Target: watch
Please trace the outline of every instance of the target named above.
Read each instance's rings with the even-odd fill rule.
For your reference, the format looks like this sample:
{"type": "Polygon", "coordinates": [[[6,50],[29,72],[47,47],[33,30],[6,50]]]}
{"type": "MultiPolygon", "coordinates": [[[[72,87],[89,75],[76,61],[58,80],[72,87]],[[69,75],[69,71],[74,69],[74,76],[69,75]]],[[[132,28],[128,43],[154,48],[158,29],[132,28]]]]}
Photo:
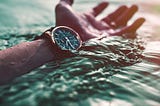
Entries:
{"type": "Polygon", "coordinates": [[[60,26],[53,28],[53,30],[51,31],[51,35],[52,39],[55,43],[60,49],[65,51],[66,50],[71,52],[77,50],[81,47],[82,43],[82,39],[81,41],[79,34],[71,28],[66,26],[60,26]]]}
{"type": "Polygon", "coordinates": [[[53,50],[54,55],[56,55],[56,58],[59,59],[60,59],[71,56],[72,53],[73,55],[73,52],[77,51],[82,45],[82,41],[78,33],[71,28],[66,26],[59,26],[55,27],[52,27],[44,32],[41,36],[37,36],[36,35],[35,40],[38,39],[47,39],[48,42],[49,40],[49,44],[53,45],[51,46],[53,50]]]}

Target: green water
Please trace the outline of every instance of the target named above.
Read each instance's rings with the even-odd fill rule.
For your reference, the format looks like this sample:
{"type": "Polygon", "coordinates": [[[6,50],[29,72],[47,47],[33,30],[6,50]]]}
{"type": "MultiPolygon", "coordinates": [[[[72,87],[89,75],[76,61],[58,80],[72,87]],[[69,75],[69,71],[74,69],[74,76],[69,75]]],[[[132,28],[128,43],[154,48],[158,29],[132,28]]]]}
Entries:
{"type": "MultiPolygon", "coordinates": [[[[91,41],[85,44],[86,47],[81,49],[76,56],[60,61],[52,62],[44,65],[23,76],[17,78],[8,84],[0,86],[0,106],[69,106],[160,106],[160,83],[159,85],[160,77],[160,49],[154,47],[160,44],[159,42],[152,42],[147,44],[145,51],[140,41],[135,40],[135,41],[124,39],[120,37],[112,37],[98,41],[91,41]]],[[[26,0],[0,0],[0,48],[1,50],[24,41],[32,40],[34,36],[41,33],[46,29],[55,24],[54,19],[53,10],[57,0],[48,1],[38,0],[30,2],[26,0]]],[[[96,4],[95,0],[90,1],[85,0],[77,1],[74,7],[77,11],[82,11],[96,4]]],[[[104,14],[111,11],[119,5],[124,3],[129,4],[130,2],[111,0],[112,5],[100,17],[104,16],[104,14]]]]}

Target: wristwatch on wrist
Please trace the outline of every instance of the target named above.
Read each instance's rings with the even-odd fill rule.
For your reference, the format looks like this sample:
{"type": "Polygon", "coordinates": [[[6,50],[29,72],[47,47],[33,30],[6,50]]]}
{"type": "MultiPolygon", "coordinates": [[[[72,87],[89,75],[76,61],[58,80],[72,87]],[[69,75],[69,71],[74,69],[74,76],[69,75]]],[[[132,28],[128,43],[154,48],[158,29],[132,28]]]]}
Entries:
{"type": "Polygon", "coordinates": [[[52,49],[54,49],[54,53],[58,59],[67,57],[68,56],[79,49],[81,47],[82,43],[82,41],[78,33],[71,28],[66,26],[56,26],[58,27],[53,27],[46,31],[40,36],[38,36],[34,39],[47,39],[50,43],[52,45],[52,49]]]}
{"type": "Polygon", "coordinates": [[[79,34],[77,32],[70,28],[65,26],[60,26],[56,27],[53,29],[51,33],[52,39],[57,45],[61,50],[67,50],[72,51],[77,50],[81,47],[82,43],[82,39],[81,41],[79,34]]]}

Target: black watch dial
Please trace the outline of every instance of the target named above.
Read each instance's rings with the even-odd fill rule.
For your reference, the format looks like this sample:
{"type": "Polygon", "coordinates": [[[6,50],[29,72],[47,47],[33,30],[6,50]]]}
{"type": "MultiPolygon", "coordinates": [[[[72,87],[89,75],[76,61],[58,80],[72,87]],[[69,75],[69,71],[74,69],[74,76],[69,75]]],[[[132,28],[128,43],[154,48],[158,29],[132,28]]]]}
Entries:
{"type": "Polygon", "coordinates": [[[78,34],[79,33],[77,33],[72,29],[68,27],[64,26],[59,26],[55,28],[54,28],[52,32],[52,36],[57,45],[63,50],[70,50],[68,51],[76,50],[81,47],[82,42],[78,34]]]}

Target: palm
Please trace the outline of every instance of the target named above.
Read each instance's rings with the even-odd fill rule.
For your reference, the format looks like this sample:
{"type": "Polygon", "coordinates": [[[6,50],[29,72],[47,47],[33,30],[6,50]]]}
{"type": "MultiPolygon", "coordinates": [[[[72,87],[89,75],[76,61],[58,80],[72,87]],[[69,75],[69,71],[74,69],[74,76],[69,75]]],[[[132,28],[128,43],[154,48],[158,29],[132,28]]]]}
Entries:
{"type": "Polygon", "coordinates": [[[144,18],[140,18],[135,21],[132,25],[128,26],[126,26],[129,20],[134,14],[137,10],[137,6],[133,5],[132,7],[128,8],[126,6],[122,6],[117,9],[117,10],[100,20],[97,20],[96,17],[98,15],[107,7],[108,3],[104,2],[103,2],[89,11],[85,13],[78,13],[73,10],[71,6],[71,0],[61,0],[59,4],[56,7],[56,24],[57,26],[61,25],[68,26],[72,28],[78,32],[83,41],[90,40],[88,39],[99,37],[102,35],[120,35],[130,33],[135,33],[138,28],[143,24],[144,20],[144,18]]]}

